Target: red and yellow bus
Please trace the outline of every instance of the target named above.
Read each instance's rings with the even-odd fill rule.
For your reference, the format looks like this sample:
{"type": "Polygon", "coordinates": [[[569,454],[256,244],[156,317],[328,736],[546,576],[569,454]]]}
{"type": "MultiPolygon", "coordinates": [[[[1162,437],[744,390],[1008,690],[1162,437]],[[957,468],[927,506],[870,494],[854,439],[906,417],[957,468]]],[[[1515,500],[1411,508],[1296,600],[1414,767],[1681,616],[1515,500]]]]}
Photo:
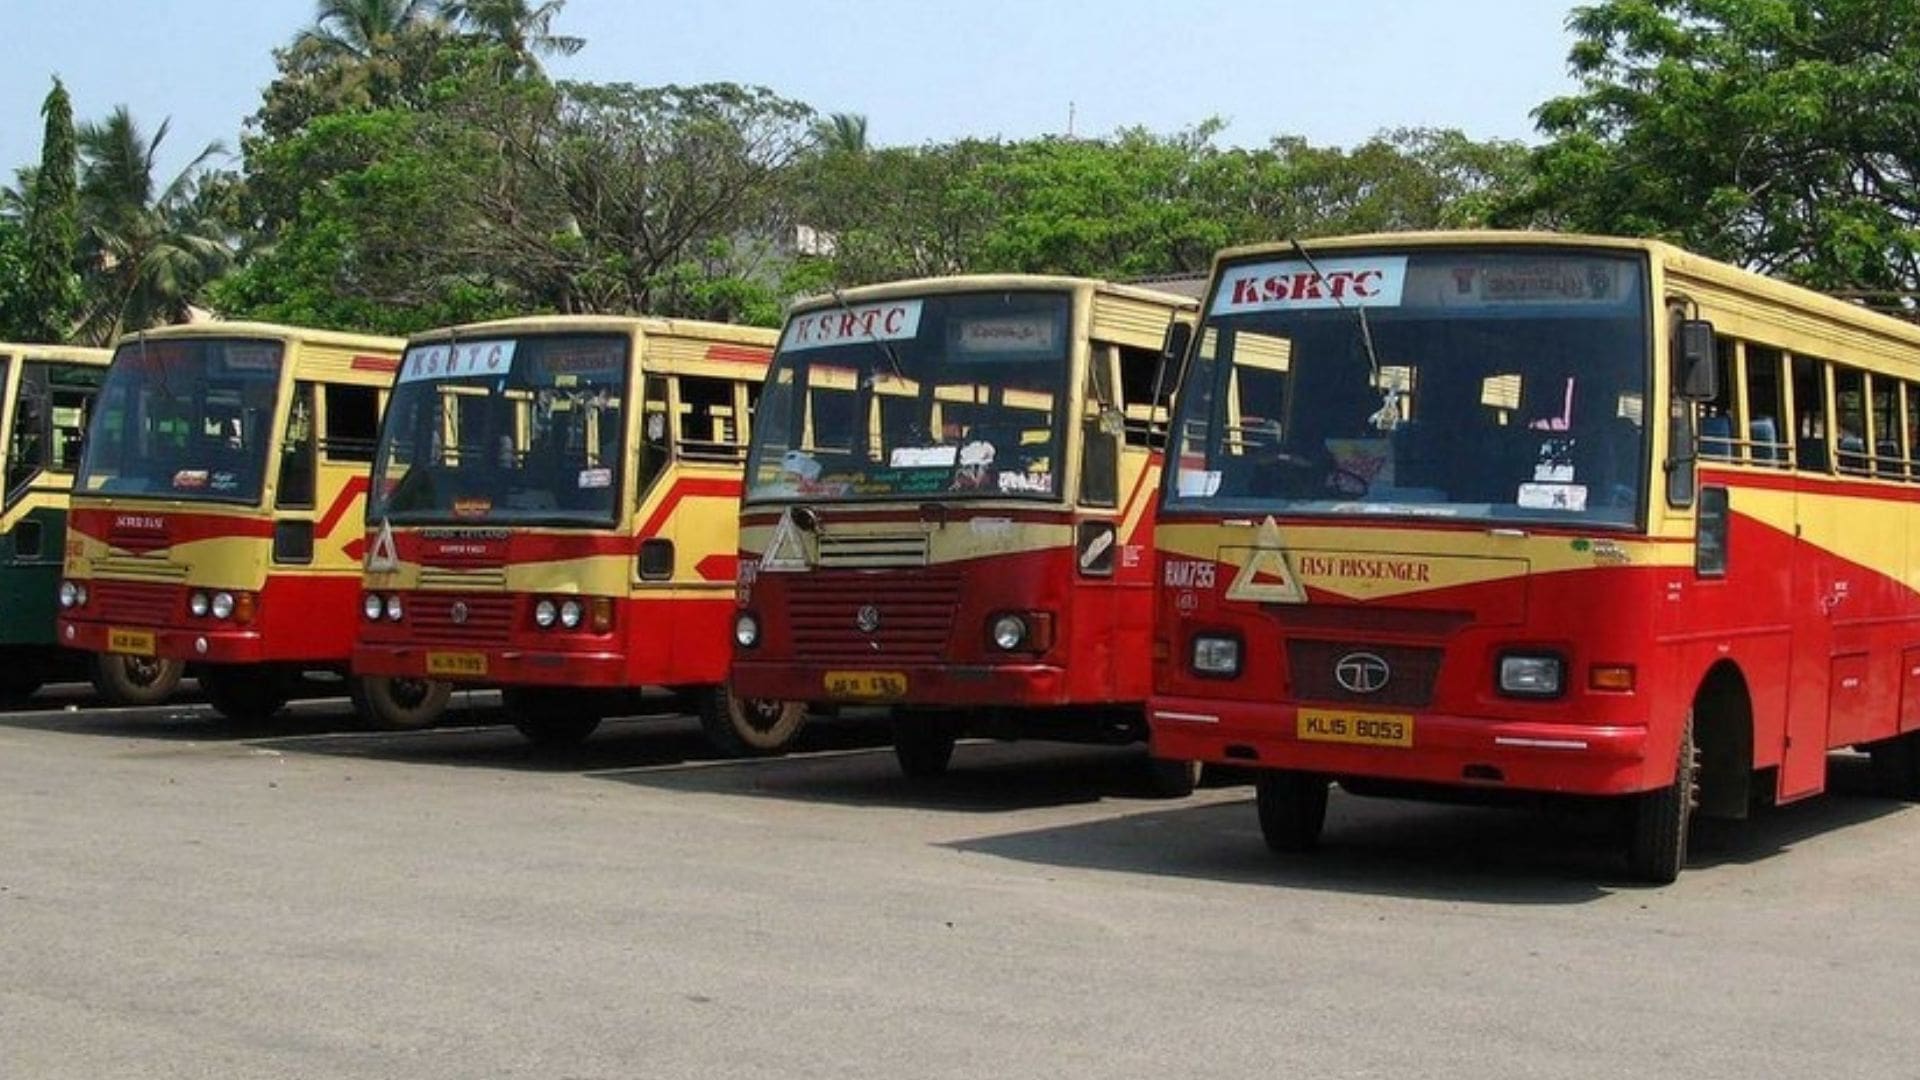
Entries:
{"type": "MultiPolygon", "coordinates": [[[[962,734],[1126,741],[1143,738],[1151,623],[1150,531],[1166,406],[1156,379],[1170,326],[1194,309],[1183,297],[1082,279],[1001,275],[892,283],[805,301],[790,314],[762,400],[742,513],[739,613],[735,623],[734,683],[740,693],[755,700],[892,706],[898,762],[911,777],[941,774],[962,734]]],[[[1167,765],[1155,777],[1164,790],[1191,790],[1191,769],[1167,765]]]]}
{"type": "Polygon", "coordinates": [[[697,706],[711,738],[724,750],[746,749],[734,729],[744,707],[725,690],[737,545],[737,506],[753,406],[775,341],[774,331],[690,321],[616,317],[543,317],[472,325],[420,335],[410,342],[386,413],[367,520],[369,551],[353,662],[357,676],[400,681],[402,693],[372,693],[375,716],[392,727],[427,723],[438,706],[429,689],[455,683],[500,685],[511,722],[536,743],[575,742],[592,734],[604,716],[638,712],[644,687],[676,691],[670,700],[697,706]]]}
{"type": "Polygon", "coordinates": [[[1755,802],[1797,800],[1824,789],[1829,750],[1860,746],[1904,792],[1920,790],[1920,535],[1908,527],[1920,486],[1920,328],[1657,243],[1573,236],[1493,233],[1363,237],[1224,252],[1186,368],[1159,526],[1159,658],[1151,717],[1155,753],[1254,767],[1263,835],[1276,851],[1311,847],[1323,830],[1330,781],[1358,794],[1495,798],[1512,794],[1614,796],[1625,812],[1625,854],[1635,877],[1668,882],[1682,869],[1693,813],[1740,818],[1755,802]]]}
{"type": "Polygon", "coordinates": [[[345,670],[359,607],[362,509],[382,398],[397,364],[400,341],[273,325],[212,323],[155,330],[121,339],[95,406],[71,504],[58,634],[61,644],[93,654],[95,685],[106,698],[121,703],[151,703],[165,697],[185,669],[192,669],[216,711],[233,720],[258,720],[283,707],[303,672],[345,670]]]}

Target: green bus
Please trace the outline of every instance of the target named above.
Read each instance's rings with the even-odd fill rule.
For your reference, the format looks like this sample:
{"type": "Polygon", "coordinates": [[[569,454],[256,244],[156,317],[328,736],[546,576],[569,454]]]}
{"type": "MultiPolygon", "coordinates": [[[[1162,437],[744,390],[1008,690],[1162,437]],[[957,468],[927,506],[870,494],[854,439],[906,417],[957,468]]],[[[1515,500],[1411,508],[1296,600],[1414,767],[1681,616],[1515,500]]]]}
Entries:
{"type": "Polygon", "coordinates": [[[111,357],[110,350],[0,343],[0,474],[4,475],[4,496],[0,498],[0,699],[15,700],[31,695],[49,680],[87,677],[84,655],[56,647],[55,628],[69,498],[91,410],[111,357]]]}

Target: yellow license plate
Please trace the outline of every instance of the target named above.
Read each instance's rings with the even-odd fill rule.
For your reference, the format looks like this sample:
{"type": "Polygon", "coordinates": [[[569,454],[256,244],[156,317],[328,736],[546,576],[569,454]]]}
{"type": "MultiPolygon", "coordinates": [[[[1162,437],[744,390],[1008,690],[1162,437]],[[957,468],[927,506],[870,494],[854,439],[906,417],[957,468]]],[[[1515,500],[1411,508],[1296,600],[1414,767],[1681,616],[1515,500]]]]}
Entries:
{"type": "Polygon", "coordinates": [[[1303,709],[1297,715],[1297,738],[1306,741],[1410,748],[1414,742],[1414,718],[1410,715],[1303,709]]]}
{"type": "Polygon", "coordinates": [[[107,637],[107,649],[110,653],[152,658],[156,655],[156,635],[152,632],[110,628],[107,637]]]}
{"type": "Polygon", "coordinates": [[[825,692],[831,697],[857,699],[893,699],[905,696],[908,689],[908,678],[904,673],[892,672],[859,671],[855,672],[828,672],[824,679],[825,692]]]}
{"type": "Polygon", "coordinates": [[[487,657],[480,653],[448,652],[429,652],[426,659],[427,675],[474,678],[487,676],[488,671],[487,657]]]}

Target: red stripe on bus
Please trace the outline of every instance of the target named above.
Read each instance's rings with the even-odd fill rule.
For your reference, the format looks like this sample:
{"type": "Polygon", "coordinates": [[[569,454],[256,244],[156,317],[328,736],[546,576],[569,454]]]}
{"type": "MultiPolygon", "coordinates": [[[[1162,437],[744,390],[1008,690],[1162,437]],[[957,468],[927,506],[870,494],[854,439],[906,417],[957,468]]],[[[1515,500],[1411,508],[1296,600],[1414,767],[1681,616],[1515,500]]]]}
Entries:
{"type": "Polygon", "coordinates": [[[769,363],[771,358],[771,350],[742,346],[714,344],[708,347],[704,358],[710,361],[745,363],[763,366],[769,363]]]}
{"type": "Polygon", "coordinates": [[[397,372],[399,364],[397,359],[373,356],[354,356],[350,362],[351,370],[387,373],[397,372]]]}
{"type": "Polygon", "coordinates": [[[639,536],[643,539],[653,537],[683,499],[692,496],[720,496],[738,499],[742,489],[741,480],[688,480],[677,484],[650,517],[640,531],[639,536]]]}

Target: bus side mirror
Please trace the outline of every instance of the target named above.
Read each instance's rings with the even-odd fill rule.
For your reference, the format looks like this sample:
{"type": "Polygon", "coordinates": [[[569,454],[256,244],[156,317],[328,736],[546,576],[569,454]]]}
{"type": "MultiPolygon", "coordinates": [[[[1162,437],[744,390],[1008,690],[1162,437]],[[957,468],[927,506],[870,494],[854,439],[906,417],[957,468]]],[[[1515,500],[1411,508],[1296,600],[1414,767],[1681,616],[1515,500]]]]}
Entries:
{"type": "Polygon", "coordinates": [[[1716,337],[1713,323],[1704,320],[1686,319],[1678,323],[1673,350],[1674,355],[1676,395],[1683,400],[1699,402],[1716,400],[1719,395],[1719,368],[1717,362],[1716,337]]]}

